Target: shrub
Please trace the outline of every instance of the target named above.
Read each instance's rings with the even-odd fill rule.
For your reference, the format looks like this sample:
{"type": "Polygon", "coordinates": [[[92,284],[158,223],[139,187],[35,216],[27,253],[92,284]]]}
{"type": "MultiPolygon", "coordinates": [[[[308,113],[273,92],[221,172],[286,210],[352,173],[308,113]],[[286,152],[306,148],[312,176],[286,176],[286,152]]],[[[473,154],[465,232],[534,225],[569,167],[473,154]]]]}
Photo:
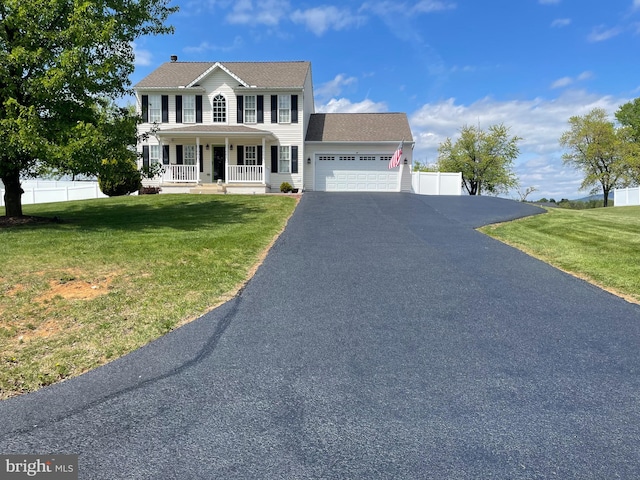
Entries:
{"type": "Polygon", "coordinates": [[[136,163],[129,159],[113,160],[103,160],[98,177],[99,186],[102,192],[109,197],[127,195],[141,189],[141,175],[137,168],[136,163]]]}
{"type": "Polygon", "coordinates": [[[283,182],[280,186],[280,191],[283,193],[289,193],[293,191],[293,188],[291,184],[287,182],[283,182]]]}

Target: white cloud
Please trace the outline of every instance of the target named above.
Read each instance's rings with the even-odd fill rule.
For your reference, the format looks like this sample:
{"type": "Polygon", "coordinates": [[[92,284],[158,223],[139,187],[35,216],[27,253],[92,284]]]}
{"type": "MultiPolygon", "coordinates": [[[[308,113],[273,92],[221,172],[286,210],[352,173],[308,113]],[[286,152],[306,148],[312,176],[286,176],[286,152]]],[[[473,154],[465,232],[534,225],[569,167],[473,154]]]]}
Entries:
{"type": "Polygon", "coordinates": [[[362,102],[354,103],[345,98],[337,99],[333,98],[323,105],[316,105],[316,111],[319,113],[379,113],[388,111],[387,105],[383,102],[374,102],[368,99],[363,100],[362,102]]]}
{"type": "Polygon", "coordinates": [[[236,36],[232,44],[227,46],[215,45],[205,41],[196,46],[187,46],[183,48],[183,51],[189,53],[201,53],[209,51],[221,51],[226,52],[238,49],[243,45],[243,40],[241,36],[236,36]]]}
{"type": "Polygon", "coordinates": [[[254,25],[258,24],[270,26],[275,26],[279,24],[281,19],[285,18],[290,8],[289,0],[237,0],[233,7],[232,11],[226,17],[227,21],[232,24],[248,25],[254,25]]]}
{"type": "Polygon", "coordinates": [[[579,196],[580,174],[562,164],[562,150],[558,141],[562,133],[567,130],[569,117],[577,115],[583,115],[597,107],[605,109],[611,117],[621,104],[628,102],[630,98],[594,95],[583,91],[569,90],[556,99],[535,98],[531,100],[509,101],[500,101],[487,97],[468,105],[459,104],[452,98],[438,103],[426,104],[412,114],[409,119],[415,141],[414,160],[424,163],[436,162],[438,146],[448,138],[456,139],[463,125],[478,125],[484,129],[492,125],[502,123],[510,128],[510,134],[522,137],[520,144],[520,156],[516,163],[516,171],[523,187],[536,186],[539,191],[534,195],[572,198],[579,196]]]}
{"type": "Polygon", "coordinates": [[[315,95],[319,100],[328,99],[340,95],[345,87],[356,84],[358,80],[356,77],[348,77],[343,74],[338,74],[334,79],[321,85],[315,89],[315,95]]]}
{"type": "Polygon", "coordinates": [[[342,30],[352,26],[358,26],[365,22],[365,17],[352,14],[349,9],[339,9],[334,6],[321,6],[305,10],[297,10],[291,14],[290,19],[297,24],[302,24],[315,35],[320,36],[330,29],[337,30],[342,30]]]}
{"type": "Polygon", "coordinates": [[[560,28],[565,27],[571,24],[572,20],[568,18],[558,18],[560,19],[556,19],[552,22],[551,27],[556,28],[560,28]]]}
{"type": "Polygon", "coordinates": [[[358,11],[363,12],[369,11],[382,18],[391,21],[399,15],[411,17],[417,15],[455,9],[457,6],[455,3],[447,1],[425,0],[421,0],[414,4],[406,2],[397,2],[385,0],[381,1],[364,2],[358,11]]]}
{"type": "Polygon", "coordinates": [[[589,71],[585,71],[580,74],[575,78],[567,76],[560,78],[553,82],[550,88],[554,89],[566,87],[575,83],[587,80],[593,77],[593,73],[589,71]]]}
{"type": "Polygon", "coordinates": [[[135,66],[150,66],[152,63],[152,58],[153,56],[150,51],[144,49],[140,49],[136,43],[132,42],[132,46],[135,59],[135,66]]]}
{"type": "Polygon", "coordinates": [[[632,5],[632,9],[640,9],[640,0],[634,0],[632,5]]]}
{"type": "Polygon", "coordinates": [[[589,41],[594,43],[604,41],[614,37],[622,33],[622,29],[619,27],[608,28],[608,30],[605,26],[601,25],[594,28],[588,37],[589,41]]]}

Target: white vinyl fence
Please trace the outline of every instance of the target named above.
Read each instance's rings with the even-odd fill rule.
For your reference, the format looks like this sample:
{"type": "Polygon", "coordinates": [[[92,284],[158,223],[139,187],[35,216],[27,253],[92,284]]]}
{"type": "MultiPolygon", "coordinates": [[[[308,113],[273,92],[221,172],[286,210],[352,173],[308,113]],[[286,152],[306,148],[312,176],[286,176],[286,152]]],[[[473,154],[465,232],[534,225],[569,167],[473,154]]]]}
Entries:
{"type": "Polygon", "coordinates": [[[640,187],[633,187],[635,188],[614,189],[614,206],[618,207],[621,206],[636,206],[640,205],[640,187]]]}
{"type": "MultiPolygon", "coordinates": [[[[42,180],[27,180],[22,182],[22,187],[24,191],[22,198],[22,205],[35,204],[101,198],[107,198],[100,190],[97,181],[64,181],[42,180]]],[[[0,206],[4,206],[4,185],[0,182],[0,206]]]]}
{"type": "Polygon", "coordinates": [[[462,195],[462,173],[430,172],[412,172],[412,192],[421,195],[462,195]]]}

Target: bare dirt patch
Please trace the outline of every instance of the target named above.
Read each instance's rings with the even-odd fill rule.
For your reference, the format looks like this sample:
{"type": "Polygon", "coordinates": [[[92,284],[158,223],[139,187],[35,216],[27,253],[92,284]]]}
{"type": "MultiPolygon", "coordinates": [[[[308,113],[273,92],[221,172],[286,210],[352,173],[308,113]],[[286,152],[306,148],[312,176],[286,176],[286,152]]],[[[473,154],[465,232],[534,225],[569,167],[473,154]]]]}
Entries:
{"type": "Polygon", "coordinates": [[[107,294],[114,275],[93,281],[89,281],[77,279],[73,279],[68,281],[62,280],[54,280],[50,281],[50,289],[46,292],[35,299],[37,302],[44,303],[58,297],[69,300],[89,300],[107,294]]]}

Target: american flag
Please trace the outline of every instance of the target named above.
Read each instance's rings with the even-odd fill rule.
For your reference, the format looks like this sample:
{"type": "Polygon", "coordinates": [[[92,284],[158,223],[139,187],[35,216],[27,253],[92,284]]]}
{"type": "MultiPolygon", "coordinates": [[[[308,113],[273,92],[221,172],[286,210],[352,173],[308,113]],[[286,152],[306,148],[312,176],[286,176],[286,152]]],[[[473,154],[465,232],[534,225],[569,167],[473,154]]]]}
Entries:
{"type": "Polygon", "coordinates": [[[403,147],[404,139],[398,146],[398,147],[390,160],[388,167],[388,169],[392,169],[399,166],[401,158],[403,151],[403,147]]]}

